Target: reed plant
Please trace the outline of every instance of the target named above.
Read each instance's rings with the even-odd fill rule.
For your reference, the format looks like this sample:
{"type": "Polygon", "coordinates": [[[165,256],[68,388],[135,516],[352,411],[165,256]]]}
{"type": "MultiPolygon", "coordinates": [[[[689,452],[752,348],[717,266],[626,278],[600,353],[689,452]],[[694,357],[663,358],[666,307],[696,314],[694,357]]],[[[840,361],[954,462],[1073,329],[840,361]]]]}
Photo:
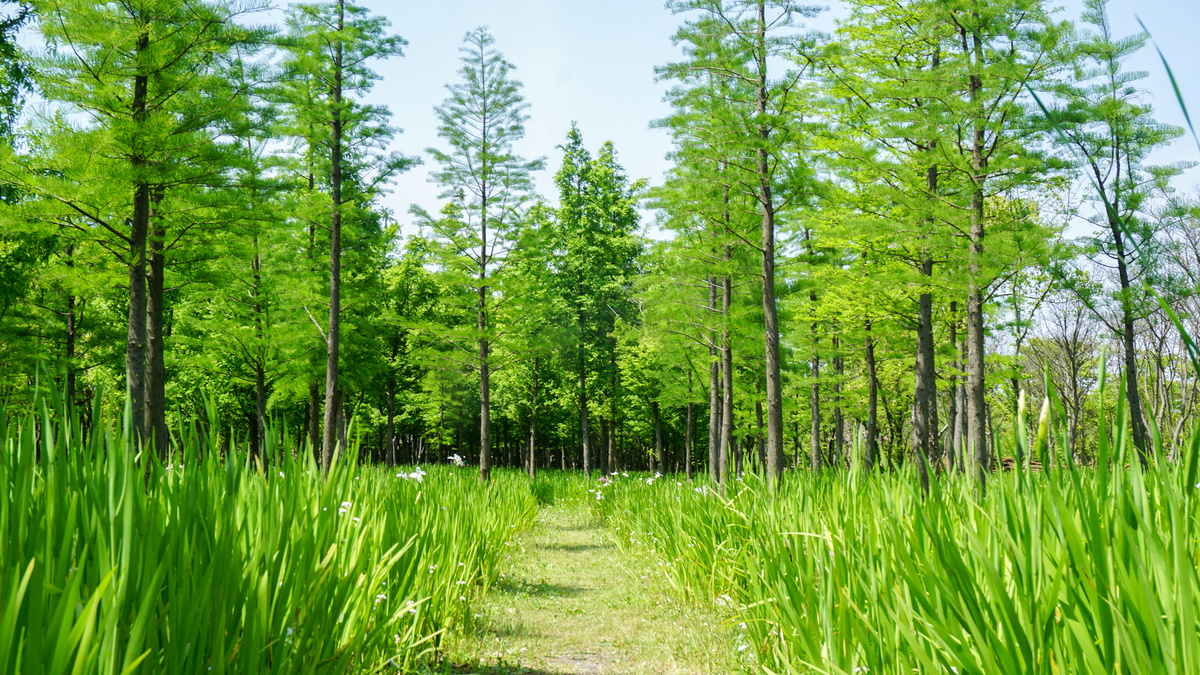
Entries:
{"type": "Polygon", "coordinates": [[[1196,460],[1200,453],[1200,428],[1195,431],[1180,463],[1168,462],[1154,433],[1155,463],[1143,471],[1133,448],[1124,401],[1108,414],[1096,466],[1080,467],[1052,450],[1067,446],[1067,429],[1054,423],[1052,396],[1029,446],[1047,468],[993,474],[980,502],[970,478],[943,474],[926,497],[912,471],[883,473],[858,470],[789,473],[781,493],[773,495],[752,476],[729,487],[726,498],[705,483],[683,483],[669,479],[616,479],[596,488],[595,508],[612,523],[620,543],[642,547],[661,560],[678,591],[702,602],[725,606],[765,673],[950,673],[967,674],[1058,673],[1200,673],[1200,488],[1196,460]]]}
{"type": "Polygon", "coordinates": [[[51,397],[42,398],[41,414],[14,419],[0,412],[0,672],[44,675],[153,673],[200,674],[405,672],[436,656],[441,637],[470,616],[472,602],[493,582],[515,533],[531,522],[537,506],[525,478],[514,472],[483,486],[471,470],[443,467],[395,469],[358,466],[353,450],[323,476],[307,450],[297,452],[269,441],[261,458],[252,461],[223,447],[213,409],[207,431],[180,429],[180,450],[168,464],[137,450],[127,424],[99,424],[85,433],[75,418],[56,410],[51,397]]]}

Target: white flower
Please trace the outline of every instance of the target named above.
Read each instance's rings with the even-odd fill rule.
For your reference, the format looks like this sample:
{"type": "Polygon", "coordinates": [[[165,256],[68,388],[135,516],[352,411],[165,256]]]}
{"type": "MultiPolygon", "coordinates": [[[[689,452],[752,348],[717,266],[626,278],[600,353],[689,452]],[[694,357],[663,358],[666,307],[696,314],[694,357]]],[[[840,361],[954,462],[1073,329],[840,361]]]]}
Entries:
{"type": "Polygon", "coordinates": [[[418,465],[415,470],[408,475],[409,478],[415,480],[419,483],[423,482],[423,479],[427,472],[423,471],[418,465]]]}
{"type": "Polygon", "coordinates": [[[657,471],[654,477],[657,479],[657,478],[661,478],[663,476],[661,473],[657,473],[657,471]]]}
{"type": "Polygon", "coordinates": [[[453,465],[461,467],[465,466],[465,462],[463,458],[457,454],[453,454],[446,458],[453,463],[453,465]]]}
{"type": "Polygon", "coordinates": [[[279,472],[279,476],[281,477],[285,477],[284,473],[283,472],[279,472]]]}
{"type": "Polygon", "coordinates": [[[628,473],[627,472],[623,472],[620,474],[624,477],[628,477],[628,473]]]}
{"type": "Polygon", "coordinates": [[[430,573],[435,572],[438,566],[437,564],[434,564],[429,566],[429,571],[430,573]]]}
{"type": "Polygon", "coordinates": [[[387,596],[384,594],[377,594],[375,597],[375,604],[379,604],[378,603],[387,599],[387,596]]]}
{"type": "Polygon", "coordinates": [[[604,496],[602,492],[597,492],[596,494],[596,498],[599,502],[599,500],[603,500],[604,496]]]}
{"type": "Polygon", "coordinates": [[[715,604],[720,607],[724,607],[731,603],[732,603],[732,599],[727,594],[723,594],[718,596],[715,600],[715,604]]]}
{"type": "Polygon", "coordinates": [[[362,522],[360,521],[362,520],[358,517],[352,517],[352,521],[356,523],[362,522]]]}
{"type": "Polygon", "coordinates": [[[466,600],[465,596],[459,596],[459,600],[462,601],[466,601],[466,600]]]}
{"type": "Polygon", "coordinates": [[[615,471],[610,474],[612,476],[617,476],[618,474],[619,473],[615,471]]]}

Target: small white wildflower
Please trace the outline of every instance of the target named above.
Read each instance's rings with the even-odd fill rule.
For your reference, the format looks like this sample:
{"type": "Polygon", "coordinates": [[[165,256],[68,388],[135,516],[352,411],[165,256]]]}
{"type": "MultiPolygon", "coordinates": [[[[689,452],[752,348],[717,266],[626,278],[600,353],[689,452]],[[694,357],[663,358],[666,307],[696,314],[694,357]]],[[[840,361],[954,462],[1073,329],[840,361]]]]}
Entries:
{"type": "Polygon", "coordinates": [[[437,564],[434,564],[429,566],[429,571],[430,573],[435,572],[438,566],[437,564]]]}
{"type": "Polygon", "coordinates": [[[416,480],[418,483],[422,483],[426,472],[424,471],[418,466],[414,471],[409,474],[409,478],[416,480]]]}
{"type": "Polygon", "coordinates": [[[375,604],[379,604],[378,603],[387,599],[387,596],[384,594],[377,594],[375,597],[375,604]]]}
{"type": "Polygon", "coordinates": [[[453,454],[446,458],[450,461],[456,466],[465,466],[465,462],[463,458],[457,454],[453,454]]]}
{"type": "Polygon", "coordinates": [[[282,477],[280,478],[285,477],[285,476],[283,472],[279,472],[279,476],[282,477]]]}
{"type": "Polygon", "coordinates": [[[362,522],[360,521],[362,520],[358,517],[352,517],[352,521],[356,523],[362,522]]]}

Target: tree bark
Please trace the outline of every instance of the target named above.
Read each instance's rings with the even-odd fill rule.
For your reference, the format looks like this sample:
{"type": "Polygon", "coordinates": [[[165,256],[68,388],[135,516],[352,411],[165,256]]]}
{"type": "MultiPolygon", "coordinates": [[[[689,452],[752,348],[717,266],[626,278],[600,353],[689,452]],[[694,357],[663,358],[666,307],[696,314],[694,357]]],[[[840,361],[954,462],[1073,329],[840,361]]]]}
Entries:
{"type": "Polygon", "coordinates": [[[664,448],[661,422],[660,407],[658,401],[652,401],[651,406],[654,425],[655,439],[656,461],[658,472],[665,475],[667,471],[665,448],[664,448]]]}
{"type": "MultiPolygon", "coordinates": [[[[125,360],[128,394],[132,420],[131,429],[135,448],[145,441],[144,430],[146,385],[145,381],[146,351],[146,273],[147,243],[150,219],[150,185],[143,176],[148,167],[145,158],[139,154],[131,158],[131,165],[135,176],[132,215],[130,222],[130,239],[128,328],[125,360]]],[[[147,125],[148,76],[139,73],[134,79],[131,105],[135,126],[147,125]]],[[[147,32],[142,32],[137,39],[136,49],[139,54],[149,49],[149,37],[147,32]]]]}
{"type": "Polygon", "coordinates": [[[834,448],[834,457],[840,468],[844,462],[844,423],[841,402],[842,379],[844,375],[844,361],[840,351],[840,341],[836,334],[832,338],[832,347],[834,351],[834,366],[837,377],[833,384],[834,403],[833,414],[834,434],[833,438],[834,448]]]}
{"type": "Polygon", "coordinates": [[[263,310],[261,298],[261,270],[262,260],[259,250],[259,241],[257,235],[253,239],[255,254],[252,264],[252,292],[254,303],[252,307],[254,315],[256,345],[254,354],[255,386],[256,403],[255,420],[258,441],[257,446],[253,448],[253,452],[260,457],[266,436],[266,420],[265,361],[266,357],[264,342],[263,310]]]}
{"type": "MultiPolygon", "coordinates": [[[[721,358],[722,362],[722,415],[721,438],[718,462],[719,466],[719,484],[723,495],[729,475],[728,470],[733,430],[733,378],[731,332],[729,324],[732,299],[732,290],[731,277],[727,275],[723,277],[722,309],[723,317],[721,358]]],[[[726,244],[724,252],[724,257],[727,265],[731,258],[731,248],[726,244]]]]}
{"type": "Polygon", "coordinates": [[[536,473],[536,444],[537,412],[539,392],[539,372],[540,359],[535,356],[533,367],[533,399],[531,403],[529,441],[527,464],[527,469],[530,480],[534,480],[536,473]]]}
{"type": "Polygon", "coordinates": [[[162,188],[156,186],[151,193],[151,227],[147,243],[149,249],[147,283],[146,352],[146,401],[144,423],[144,432],[147,444],[155,448],[159,456],[165,460],[170,448],[165,416],[165,360],[163,339],[164,335],[164,282],[165,266],[164,243],[166,233],[159,207],[164,196],[162,188]]]}
{"type": "MultiPolygon", "coordinates": [[[[820,360],[817,351],[817,343],[818,339],[817,326],[815,321],[810,325],[813,347],[811,362],[810,415],[811,415],[810,466],[814,473],[819,473],[821,469],[820,421],[820,391],[819,376],[820,360]]],[[[816,298],[814,291],[810,296],[810,301],[815,302],[816,298]]]]}
{"type": "MultiPolygon", "coordinates": [[[[764,319],[765,360],[767,399],[767,441],[768,485],[770,490],[776,490],[782,473],[782,398],[779,353],[779,329],[776,304],[774,246],[775,215],[770,183],[771,179],[766,146],[771,132],[766,124],[759,124],[758,129],[761,142],[757,150],[760,198],[762,215],[762,298],[764,319]]],[[[765,1],[759,0],[758,5],[757,63],[758,69],[757,97],[757,113],[765,117],[767,101],[767,62],[765,1]]]]}
{"type": "Polygon", "coordinates": [[[331,190],[332,196],[329,307],[328,327],[326,336],[327,350],[324,425],[321,460],[321,468],[324,473],[328,472],[334,457],[338,440],[337,423],[340,410],[339,371],[340,345],[340,263],[342,224],[342,186],[343,122],[342,118],[343,70],[343,45],[341,34],[344,28],[345,0],[337,0],[337,28],[339,35],[335,45],[334,62],[334,75],[332,85],[333,113],[331,123],[331,190]]]}
{"type": "Polygon", "coordinates": [[[616,346],[615,340],[610,355],[610,396],[609,419],[607,441],[607,453],[608,457],[607,468],[608,473],[613,473],[617,471],[617,454],[615,438],[616,434],[616,418],[617,384],[616,346]]]}
{"type": "Polygon", "coordinates": [[[1134,342],[1134,324],[1130,277],[1128,271],[1127,258],[1122,229],[1114,214],[1109,214],[1109,224],[1113,235],[1121,290],[1122,338],[1125,366],[1125,395],[1130,411],[1130,431],[1141,465],[1145,468],[1148,464],[1148,444],[1138,383],[1138,372],[1134,342]]]}
{"type": "MultiPolygon", "coordinates": [[[[74,294],[68,289],[66,300],[66,323],[65,346],[66,380],[65,390],[66,398],[66,408],[69,416],[74,409],[76,394],[76,371],[75,367],[77,322],[76,303],[74,294]]],[[[68,243],[65,249],[65,265],[73,271],[74,265],[74,244],[68,243]]]]}
{"type": "Polygon", "coordinates": [[[756,421],[756,457],[760,474],[767,469],[763,429],[763,409],[761,399],[756,399],[755,403],[756,421]]]}
{"type": "MultiPolygon", "coordinates": [[[[721,365],[716,344],[717,336],[717,331],[713,329],[710,333],[710,343],[709,348],[710,366],[709,370],[710,386],[709,390],[710,398],[708,450],[708,470],[711,483],[715,485],[719,482],[719,472],[718,457],[720,442],[722,396],[721,392],[720,371],[721,365]]],[[[717,313],[717,277],[712,277],[709,281],[709,303],[710,313],[717,313]]]]}
{"type": "Polygon", "coordinates": [[[864,443],[864,465],[867,470],[873,469],[877,461],[878,411],[878,394],[879,386],[874,349],[875,347],[871,322],[865,322],[864,357],[866,364],[868,384],[868,406],[866,428],[864,443]]]}
{"type": "Polygon", "coordinates": [[[984,144],[985,127],[981,107],[983,48],[982,38],[977,28],[972,31],[972,60],[968,86],[970,100],[974,109],[971,177],[971,210],[969,240],[969,276],[967,314],[968,370],[967,403],[969,427],[969,443],[973,448],[978,497],[982,499],[986,492],[986,477],[990,467],[991,460],[986,438],[985,400],[984,301],[980,275],[985,232],[984,209],[984,184],[987,168],[984,144]]]}

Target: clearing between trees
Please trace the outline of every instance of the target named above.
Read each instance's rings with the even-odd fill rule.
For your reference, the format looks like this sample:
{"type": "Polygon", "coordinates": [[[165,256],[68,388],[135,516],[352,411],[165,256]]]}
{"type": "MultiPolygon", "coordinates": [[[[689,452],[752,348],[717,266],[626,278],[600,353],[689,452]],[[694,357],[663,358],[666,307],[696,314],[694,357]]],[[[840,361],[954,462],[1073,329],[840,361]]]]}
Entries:
{"type": "Polygon", "coordinates": [[[474,628],[457,637],[449,650],[455,661],[479,664],[455,671],[493,675],[520,674],[549,675],[617,673],[624,674],[677,674],[738,672],[735,627],[716,614],[674,596],[661,567],[637,550],[622,550],[614,541],[613,534],[586,504],[573,500],[542,507],[533,528],[514,542],[510,564],[476,612],[474,628]]]}

